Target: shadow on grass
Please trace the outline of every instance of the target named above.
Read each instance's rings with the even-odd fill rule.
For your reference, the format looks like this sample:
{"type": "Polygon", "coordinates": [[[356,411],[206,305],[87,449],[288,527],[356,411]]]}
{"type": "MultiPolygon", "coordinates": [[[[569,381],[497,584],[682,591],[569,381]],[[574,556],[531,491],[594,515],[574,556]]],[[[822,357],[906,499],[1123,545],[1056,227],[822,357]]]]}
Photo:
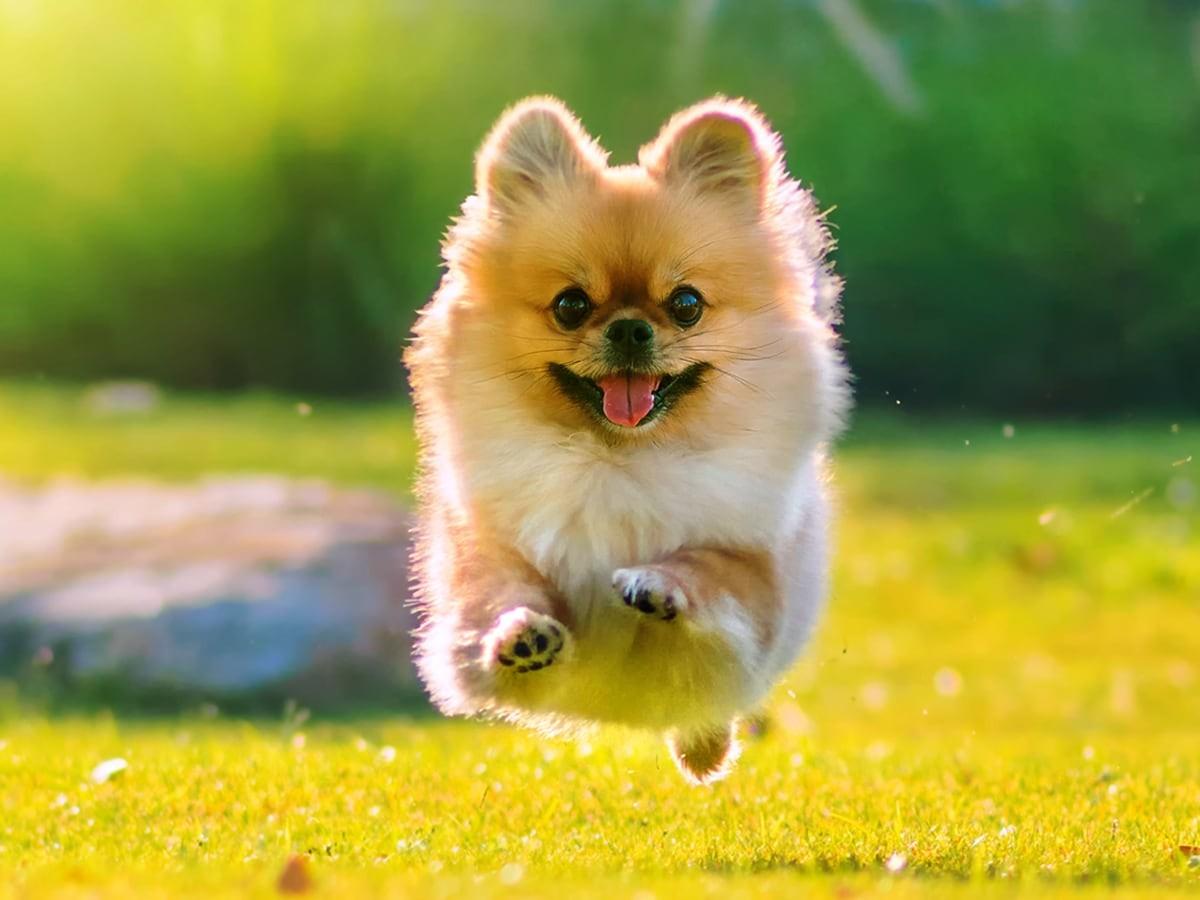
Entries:
{"type": "Polygon", "coordinates": [[[218,691],[167,682],[145,683],[118,672],[84,676],[72,675],[70,665],[58,658],[34,659],[19,666],[0,666],[0,719],[31,715],[59,716],[109,714],[125,719],[147,719],[197,715],[278,720],[282,711],[302,709],[327,721],[402,716],[406,718],[433,719],[439,716],[413,679],[370,666],[336,662],[296,677],[244,690],[218,691]]]}

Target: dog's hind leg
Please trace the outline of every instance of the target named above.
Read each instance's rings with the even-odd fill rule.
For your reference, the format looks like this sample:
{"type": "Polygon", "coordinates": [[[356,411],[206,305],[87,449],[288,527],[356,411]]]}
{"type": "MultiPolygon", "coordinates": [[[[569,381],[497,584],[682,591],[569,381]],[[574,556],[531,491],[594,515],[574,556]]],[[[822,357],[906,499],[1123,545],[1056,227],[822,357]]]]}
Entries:
{"type": "Polygon", "coordinates": [[[711,784],[725,777],[729,772],[740,754],[741,747],[737,737],[737,721],[723,725],[701,730],[670,733],[667,738],[668,747],[675,763],[687,780],[698,785],[711,784]]]}

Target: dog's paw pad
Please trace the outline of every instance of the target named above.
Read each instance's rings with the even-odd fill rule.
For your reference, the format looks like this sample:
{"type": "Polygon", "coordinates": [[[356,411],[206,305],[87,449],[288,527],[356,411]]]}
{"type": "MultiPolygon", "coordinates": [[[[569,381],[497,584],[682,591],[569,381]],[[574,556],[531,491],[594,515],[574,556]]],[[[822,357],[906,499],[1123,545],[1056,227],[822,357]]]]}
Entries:
{"type": "Polygon", "coordinates": [[[616,570],[613,576],[613,586],[617,595],[625,606],[645,615],[667,622],[672,621],[687,610],[688,604],[686,594],[674,578],[659,568],[649,566],[616,570]]]}
{"type": "Polygon", "coordinates": [[[505,670],[520,673],[539,671],[565,659],[570,649],[570,634],[564,626],[552,617],[536,612],[526,607],[521,607],[502,614],[485,637],[483,644],[482,663],[488,669],[499,667],[505,670]]]}

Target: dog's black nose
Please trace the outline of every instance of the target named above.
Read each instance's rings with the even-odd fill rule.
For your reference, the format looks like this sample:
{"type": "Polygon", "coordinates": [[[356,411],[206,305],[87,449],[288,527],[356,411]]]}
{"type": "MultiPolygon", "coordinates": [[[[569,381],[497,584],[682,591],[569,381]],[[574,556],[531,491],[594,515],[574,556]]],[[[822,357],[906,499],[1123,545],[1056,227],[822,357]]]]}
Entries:
{"type": "Polygon", "coordinates": [[[605,331],[605,337],[614,349],[621,351],[631,356],[636,355],[650,348],[655,334],[649,323],[643,320],[631,319],[622,319],[611,322],[605,331]]]}

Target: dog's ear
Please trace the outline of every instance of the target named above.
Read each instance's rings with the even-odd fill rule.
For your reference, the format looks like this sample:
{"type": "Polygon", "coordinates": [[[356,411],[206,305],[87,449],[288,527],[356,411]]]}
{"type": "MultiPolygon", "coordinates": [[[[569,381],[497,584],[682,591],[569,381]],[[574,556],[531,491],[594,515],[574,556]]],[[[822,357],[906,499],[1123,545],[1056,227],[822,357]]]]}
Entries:
{"type": "Polygon", "coordinates": [[[543,197],[555,187],[594,177],[606,166],[606,156],[562,102],[552,97],[533,97],[522,101],[503,114],[483,144],[476,160],[476,190],[489,209],[502,212],[509,211],[534,198],[543,197]]]}
{"type": "Polygon", "coordinates": [[[760,113],[747,102],[716,97],[690,107],[671,118],[654,141],[644,146],[639,153],[639,164],[655,177],[668,183],[691,184],[700,192],[723,193],[735,198],[748,200],[762,206],[780,167],[780,141],[760,113]]]}

